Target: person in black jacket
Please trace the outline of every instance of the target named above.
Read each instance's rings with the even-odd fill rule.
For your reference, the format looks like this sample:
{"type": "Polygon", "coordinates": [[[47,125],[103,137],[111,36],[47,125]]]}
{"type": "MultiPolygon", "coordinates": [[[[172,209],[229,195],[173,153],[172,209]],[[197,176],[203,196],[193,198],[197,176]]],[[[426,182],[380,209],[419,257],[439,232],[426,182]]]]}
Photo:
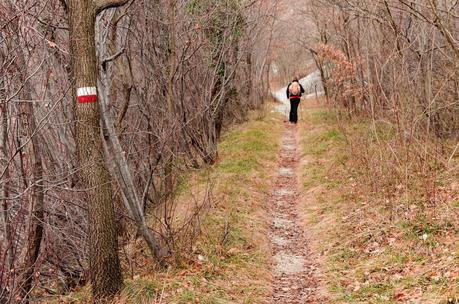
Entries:
{"type": "Polygon", "coordinates": [[[301,100],[301,96],[305,91],[303,87],[299,82],[298,77],[294,77],[291,83],[287,86],[287,90],[286,91],[287,97],[290,101],[291,108],[290,109],[289,122],[292,123],[296,124],[298,120],[298,107],[301,100]],[[290,89],[294,82],[298,83],[300,90],[297,94],[293,95],[290,89]]]}

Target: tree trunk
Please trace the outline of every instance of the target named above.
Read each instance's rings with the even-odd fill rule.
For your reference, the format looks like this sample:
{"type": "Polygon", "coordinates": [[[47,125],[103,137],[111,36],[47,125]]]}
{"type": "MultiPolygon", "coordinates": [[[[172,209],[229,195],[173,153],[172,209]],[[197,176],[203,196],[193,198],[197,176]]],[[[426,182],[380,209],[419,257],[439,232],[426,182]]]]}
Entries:
{"type": "MultiPolygon", "coordinates": [[[[163,265],[163,251],[157,239],[146,223],[144,211],[142,207],[141,200],[132,177],[126,157],[117,134],[111,109],[111,105],[113,86],[111,81],[113,68],[111,63],[107,62],[104,69],[101,72],[101,98],[102,118],[108,135],[106,138],[107,156],[110,160],[110,170],[119,185],[125,207],[134,221],[139,231],[143,237],[153,256],[160,265],[163,265]]],[[[115,52],[116,46],[116,35],[112,35],[107,43],[111,52],[115,52]]],[[[108,55],[107,49],[103,45],[99,53],[103,55],[108,55]]],[[[122,64],[118,64],[118,70],[123,74],[122,70],[127,69],[122,64]]],[[[112,31],[116,31],[115,27],[112,31]]]]}
{"type": "Polygon", "coordinates": [[[26,100],[31,100],[30,86],[25,84],[24,87],[26,99],[22,107],[25,116],[24,123],[27,136],[30,141],[28,145],[28,156],[30,160],[31,166],[30,199],[30,207],[28,227],[28,235],[27,248],[22,267],[23,271],[21,279],[20,294],[21,299],[26,299],[33,288],[32,284],[34,278],[35,266],[39,256],[43,236],[44,208],[44,200],[43,169],[42,160],[38,137],[33,104],[26,100]]]}
{"type": "Polygon", "coordinates": [[[171,134],[169,136],[167,145],[169,150],[166,155],[164,167],[165,177],[165,199],[168,199],[172,195],[174,188],[174,164],[176,157],[176,150],[174,140],[177,136],[176,134],[175,121],[174,92],[174,82],[176,66],[176,45],[175,30],[176,0],[168,0],[168,7],[168,63],[167,94],[167,105],[169,118],[170,130],[171,134]]]}
{"type": "Polygon", "coordinates": [[[97,101],[97,79],[95,37],[95,22],[96,12],[106,7],[107,3],[101,3],[96,7],[92,1],[76,0],[70,0],[69,7],[70,45],[74,83],[74,91],[77,101],[75,106],[77,150],[80,162],[80,176],[82,184],[86,190],[88,206],[89,242],[90,273],[93,296],[96,300],[110,297],[119,292],[123,285],[123,281],[118,252],[118,244],[116,230],[116,224],[113,197],[109,174],[105,163],[100,125],[100,110],[97,101]]]}
{"type": "Polygon", "coordinates": [[[318,70],[319,70],[322,84],[324,92],[324,95],[326,99],[327,104],[328,104],[330,99],[329,96],[328,86],[327,82],[327,78],[325,73],[325,69],[322,62],[318,57],[318,56],[317,52],[311,49],[310,50],[310,51],[313,57],[313,59],[318,70]]]}
{"type": "Polygon", "coordinates": [[[9,179],[8,156],[7,150],[8,120],[8,107],[6,101],[6,95],[4,87],[3,76],[0,80],[0,169],[2,173],[4,172],[2,179],[0,182],[0,193],[2,213],[3,228],[5,239],[5,245],[7,252],[7,257],[8,271],[13,265],[13,251],[10,222],[9,217],[8,197],[9,195],[9,179]]]}
{"type": "MultiPolygon", "coordinates": [[[[24,100],[19,107],[21,112],[20,116],[26,140],[24,147],[27,151],[27,155],[30,165],[30,180],[25,182],[29,195],[29,214],[27,234],[27,242],[25,255],[20,270],[21,270],[18,285],[19,289],[15,291],[16,295],[24,303],[28,302],[27,298],[33,288],[34,274],[37,260],[39,256],[43,236],[44,224],[44,197],[43,174],[43,167],[39,141],[38,136],[38,129],[35,120],[35,115],[32,100],[32,87],[28,81],[26,56],[21,48],[22,44],[18,37],[16,43],[19,50],[14,65],[18,72],[20,83],[22,87],[20,93],[21,99],[24,100]]],[[[28,172],[24,170],[23,175],[26,180],[28,172]]]]}

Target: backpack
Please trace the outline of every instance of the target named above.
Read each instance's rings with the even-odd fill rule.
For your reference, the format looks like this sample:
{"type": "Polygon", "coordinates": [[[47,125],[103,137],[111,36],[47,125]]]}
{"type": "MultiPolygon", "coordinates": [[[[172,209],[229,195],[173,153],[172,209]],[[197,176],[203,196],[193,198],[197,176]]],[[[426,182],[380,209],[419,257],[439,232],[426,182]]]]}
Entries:
{"type": "Polygon", "coordinates": [[[299,83],[295,81],[290,84],[289,89],[290,96],[299,96],[301,93],[301,88],[299,83]]]}

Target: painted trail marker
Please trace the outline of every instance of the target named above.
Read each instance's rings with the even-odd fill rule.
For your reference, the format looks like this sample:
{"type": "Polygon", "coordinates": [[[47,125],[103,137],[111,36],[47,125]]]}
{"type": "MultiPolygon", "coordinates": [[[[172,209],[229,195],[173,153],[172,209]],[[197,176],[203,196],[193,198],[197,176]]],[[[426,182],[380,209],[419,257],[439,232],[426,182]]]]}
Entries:
{"type": "Polygon", "coordinates": [[[96,87],[82,87],[77,89],[77,97],[78,103],[88,103],[97,102],[97,91],[96,87]]]}

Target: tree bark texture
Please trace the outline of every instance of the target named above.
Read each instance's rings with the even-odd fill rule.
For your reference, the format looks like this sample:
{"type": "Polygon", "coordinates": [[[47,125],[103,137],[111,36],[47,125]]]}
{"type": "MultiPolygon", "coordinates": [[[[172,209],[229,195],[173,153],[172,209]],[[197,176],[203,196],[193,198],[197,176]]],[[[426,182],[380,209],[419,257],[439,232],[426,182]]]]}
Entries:
{"type": "MultiPolygon", "coordinates": [[[[77,150],[81,166],[80,177],[82,184],[86,190],[88,207],[89,242],[90,275],[91,279],[93,296],[96,300],[110,297],[119,292],[123,285],[123,281],[118,252],[118,244],[116,230],[115,212],[111,184],[103,153],[103,142],[101,137],[100,120],[100,111],[98,102],[77,102],[75,108],[77,150]]],[[[97,88],[97,74],[95,40],[95,25],[96,9],[92,1],[84,0],[70,0],[69,7],[70,42],[75,99],[78,94],[78,88],[97,88]]]]}

